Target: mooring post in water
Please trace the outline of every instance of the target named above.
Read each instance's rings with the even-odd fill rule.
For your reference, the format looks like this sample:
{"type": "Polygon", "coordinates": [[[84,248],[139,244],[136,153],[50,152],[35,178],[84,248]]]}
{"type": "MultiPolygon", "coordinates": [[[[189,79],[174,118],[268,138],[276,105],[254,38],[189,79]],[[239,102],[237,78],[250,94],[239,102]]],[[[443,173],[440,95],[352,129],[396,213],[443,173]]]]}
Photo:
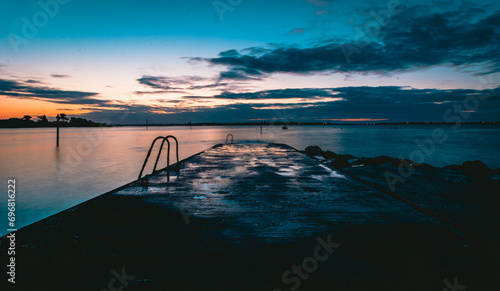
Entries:
{"type": "Polygon", "coordinates": [[[59,146],[59,134],[60,120],[68,120],[68,119],[64,113],[63,113],[56,115],[56,121],[57,133],[56,142],[58,148],[59,146]]]}
{"type": "Polygon", "coordinates": [[[262,122],[260,125],[260,134],[262,134],[262,122]]]}
{"type": "Polygon", "coordinates": [[[148,130],[148,120],[146,120],[146,130],[148,130]]]}
{"type": "Polygon", "coordinates": [[[59,113],[56,117],[57,134],[57,138],[55,139],[57,139],[56,144],[57,142],[57,147],[59,147],[59,123],[60,117],[59,113]]]}

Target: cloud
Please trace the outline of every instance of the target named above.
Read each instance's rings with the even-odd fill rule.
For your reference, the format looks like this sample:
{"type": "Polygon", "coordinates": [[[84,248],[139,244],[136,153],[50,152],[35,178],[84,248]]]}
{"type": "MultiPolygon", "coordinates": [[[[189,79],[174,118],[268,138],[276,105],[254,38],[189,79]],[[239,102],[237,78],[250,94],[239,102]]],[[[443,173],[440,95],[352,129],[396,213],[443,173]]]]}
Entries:
{"type": "MultiPolygon", "coordinates": [[[[301,98],[314,99],[318,99],[322,97],[336,97],[337,92],[332,92],[332,89],[326,88],[327,89],[319,88],[303,88],[305,89],[298,88],[300,89],[286,89],[268,90],[253,92],[234,93],[232,92],[222,92],[221,94],[215,95],[209,98],[219,99],[244,100],[280,99],[301,98]]],[[[208,97],[196,96],[185,96],[184,98],[206,98],[208,97]]]]}
{"type": "Polygon", "coordinates": [[[463,100],[471,95],[488,93],[496,98],[500,95],[500,88],[479,90],[475,89],[418,89],[402,86],[380,86],[376,87],[364,86],[356,87],[311,88],[295,88],[285,89],[267,90],[252,92],[244,92],[240,93],[230,92],[225,92],[211,97],[195,96],[186,96],[183,98],[211,98],[218,99],[239,100],[285,99],[294,98],[301,98],[318,100],[332,97],[341,98],[347,101],[353,101],[357,102],[362,101],[366,102],[373,100],[376,102],[385,101],[389,103],[401,103],[405,100],[412,104],[420,104],[436,102],[441,102],[446,99],[449,102],[463,100]]]}
{"type": "Polygon", "coordinates": [[[252,71],[248,70],[244,70],[237,68],[235,69],[230,70],[228,71],[222,72],[221,71],[219,80],[229,79],[234,80],[239,80],[243,81],[248,80],[259,80],[262,78],[258,75],[263,75],[258,71],[254,70],[252,71]]]}
{"type": "Polygon", "coordinates": [[[215,80],[211,78],[207,78],[196,76],[167,77],[164,76],[144,76],[136,80],[141,84],[150,88],[154,89],[163,90],[161,91],[150,91],[149,93],[146,91],[139,91],[135,93],[142,94],[167,93],[181,93],[184,91],[177,91],[180,90],[196,90],[210,88],[217,88],[225,86],[229,84],[225,83],[215,82],[215,80]]]}
{"type": "Polygon", "coordinates": [[[134,91],[133,93],[137,95],[141,95],[158,94],[175,93],[187,94],[189,93],[185,91],[175,90],[161,90],[159,91],[134,91]]]}
{"type": "Polygon", "coordinates": [[[337,73],[385,74],[406,71],[413,71],[438,66],[451,66],[464,70],[469,66],[474,67],[473,73],[478,74],[500,72],[500,55],[498,51],[500,44],[500,10],[491,12],[485,9],[468,7],[457,10],[441,12],[432,12],[428,6],[412,6],[393,16],[387,27],[381,27],[374,31],[366,31],[364,26],[358,28],[362,32],[352,41],[342,42],[337,39],[327,40],[309,47],[303,47],[295,45],[282,45],[270,48],[253,48],[241,51],[231,50],[220,53],[218,57],[202,59],[210,64],[226,66],[226,70],[220,73],[220,79],[261,79],[273,73],[311,74],[320,72],[337,73]]]}
{"type": "Polygon", "coordinates": [[[195,90],[199,89],[214,88],[224,87],[230,84],[226,83],[213,83],[215,84],[198,85],[194,85],[188,88],[188,89],[195,90]]]}
{"type": "Polygon", "coordinates": [[[178,87],[174,87],[172,86],[173,80],[167,77],[153,76],[144,76],[140,78],[136,80],[141,84],[154,89],[171,90],[175,89],[179,89],[178,87]]]}
{"type": "Polygon", "coordinates": [[[71,76],[64,74],[51,74],[51,77],[56,78],[70,78],[71,76]]]}
{"type": "Polygon", "coordinates": [[[22,99],[32,99],[53,102],[51,103],[70,104],[76,104],[95,105],[102,106],[109,105],[110,101],[93,98],[95,96],[99,94],[94,92],[74,91],[69,91],[52,88],[40,85],[32,85],[35,84],[42,84],[38,81],[28,80],[23,82],[10,80],[0,79],[0,95],[2,95],[22,99]]]}
{"type": "Polygon", "coordinates": [[[167,103],[171,103],[176,104],[185,102],[185,100],[175,99],[162,99],[157,101],[160,101],[158,102],[167,103]]]}

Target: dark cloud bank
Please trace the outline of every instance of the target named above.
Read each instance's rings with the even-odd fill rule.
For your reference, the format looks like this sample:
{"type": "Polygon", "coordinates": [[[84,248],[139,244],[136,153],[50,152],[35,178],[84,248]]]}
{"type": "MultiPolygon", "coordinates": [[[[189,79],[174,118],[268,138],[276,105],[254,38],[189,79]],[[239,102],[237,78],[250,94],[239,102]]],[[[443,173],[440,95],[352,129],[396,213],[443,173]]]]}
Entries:
{"type": "Polygon", "coordinates": [[[101,106],[106,105],[110,102],[108,101],[94,98],[98,93],[93,92],[71,91],[56,89],[45,86],[44,87],[40,81],[29,80],[25,81],[17,81],[0,79],[0,95],[8,96],[23,99],[27,99],[47,101],[55,103],[68,104],[74,104],[97,105],[101,106]]]}
{"type": "Polygon", "coordinates": [[[443,118],[446,111],[452,111],[448,118],[460,115],[463,121],[491,121],[499,119],[500,105],[500,88],[480,90],[468,89],[441,90],[437,89],[413,89],[405,87],[391,86],[384,87],[367,87],[315,88],[272,90],[244,93],[234,93],[226,92],[212,97],[192,96],[186,96],[185,99],[207,99],[214,98],[234,101],[234,104],[220,106],[212,108],[173,108],[169,109],[170,114],[162,114],[152,113],[156,108],[144,106],[140,107],[130,106],[126,120],[119,120],[124,112],[106,110],[102,112],[90,114],[86,117],[97,118],[104,113],[117,123],[129,124],[138,123],[144,123],[146,119],[151,123],[223,122],[272,121],[284,117],[289,121],[307,122],[320,121],[341,122],[335,119],[383,119],[388,122],[422,121],[437,122],[448,121],[443,118]],[[287,98],[302,98],[305,103],[293,104],[292,108],[284,109],[290,104],[280,104],[279,101],[287,98]],[[466,110],[475,104],[470,102],[464,107],[464,101],[473,97],[479,102],[473,113],[466,110]],[[238,100],[254,100],[256,104],[240,104],[238,100]],[[276,101],[269,104],[258,103],[264,99],[276,101]],[[327,101],[323,98],[343,98],[339,101],[327,101]],[[270,106],[277,109],[268,109],[270,106]]]}
{"type": "Polygon", "coordinates": [[[474,73],[482,74],[500,71],[500,11],[490,11],[486,9],[466,7],[453,11],[429,13],[432,9],[426,6],[412,6],[393,17],[387,26],[375,31],[365,31],[356,37],[357,39],[347,42],[327,41],[311,47],[280,46],[269,49],[248,49],[241,52],[231,50],[223,52],[217,58],[199,59],[215,65],[222,65],[229,68],[221,73],[221,79],[258,79],[273,73],[289,73],[306,74],[319,72],[385,74],[404,71],[409,71],[438,66],[453,66],[464,69],[472,65],[479,65],[483,67],[474,73]]]}

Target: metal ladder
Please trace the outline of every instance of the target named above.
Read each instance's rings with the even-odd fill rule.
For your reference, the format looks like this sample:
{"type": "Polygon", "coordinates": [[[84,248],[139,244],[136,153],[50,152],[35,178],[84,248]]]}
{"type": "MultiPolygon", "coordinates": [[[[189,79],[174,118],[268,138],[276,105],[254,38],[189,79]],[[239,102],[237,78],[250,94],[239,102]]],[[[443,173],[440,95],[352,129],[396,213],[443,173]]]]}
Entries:
{"type": "Polygon", "coordinates": [[[234,136],[232,134],[228,134],[226,137],[225,144],[233,144],[234,136]],[[230,143],[229,141],[229,137],[231,137],[230,143]]]}
{"type": "Polygon", "coordinates": [[[177,157],[176,170],[178,171],[180,170],[179,155],[179,150],[178,141],[174,136],[170,135],[164,137],[160,136],[154,139],[150,147],[143,165],[140,172],[138,179],[139,180],[141,179],[146,165],[148,161],[151,154],[153,148],[157,140],[162,140],[158,154],[153,168],[152,174],[156,172],[156,168],[158,164],[162,151],[165,142],[167,142],[168,146],[167,151],[168,149],[167,156],[167,168],[166,166],[167,174],[167,181],[169,181],[170,173],[170,166],[169,162],[170,156],[170,143],[169,139],[171,138],[175,140],[176,146],[176,159],[177,157]]]}

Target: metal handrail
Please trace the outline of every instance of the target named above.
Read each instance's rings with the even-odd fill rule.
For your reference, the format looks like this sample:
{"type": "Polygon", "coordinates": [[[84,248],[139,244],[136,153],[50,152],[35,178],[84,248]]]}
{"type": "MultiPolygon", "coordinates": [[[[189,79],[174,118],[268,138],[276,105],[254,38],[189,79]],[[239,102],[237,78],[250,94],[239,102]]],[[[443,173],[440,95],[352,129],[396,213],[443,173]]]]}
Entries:
{"type": "Polygon", "coordinates": [[[164,137],[162,142],[160,146],[160,148],[156,159],[155,164],[153,168],[153,173],[156,172],[156,168],[159,161],[165,141],[167,142],[168,146],[167,164],[167,169],[169,166],[169,159],[170,147],[170,143],[166,137],[164,137]]]}
{"type": "Polygon", "coordinates": [[[164,142],[167,141],[168,146],[167,159],[167,168],[168,170],[170,166],[169,162],[170,156],[170,143],[168,139],[170,138],[174,139],[174,140],[176,144],[176,158],[177,160],[176,167],[178,171],[180,169],[179,156],[178,141],[175,136],[169,135],[167,136],[166,136],[163,142],[158,155],[157,158],[153,171],[157,170],[156,169],[156,166],[160,157],[164,142]]]}
{"type": "Polygon", "coordinates": [[[225,145],[226,144],[233,144],[234,138],[235,137],[231,134],[228,134],[226,137],[225,145]],[[231,138],[231,142],[229,143],[228,142],[230,136],[231,138]]]}
{"type": "Polygon", "coordinates": [[[169,162],[170,156],[170,145],[169,138],[171,138],[175,140],[176,144],[176,154],[177,162],[176,167],[178,171],[180,169],[179,156],[178,141],[174,136],[170,135],[164,137],[160,136],[154,139],[150,147],[147,155],[139,175],[138,179],[139,181],[142,177],[143,172],[151,154],[153,148],[157,140],[162,139],[162,142],[153,168],[153,172],[151,173],[156,173],[156,168],[158,164],[162,151],[165,141],[166,141],[168,145],[167,151],[167,177],[169,181],[169,170],[170,166],[169,162]]]}
{"type": "Polygon", "coordinates": [[[144,169],[151,154],[151,152],[157,140],[161,139],[165,139],[165,138],[161,136],[156,138],[155,138],[150,147],[145,160],[142,167],[139,175],[138,180],[141,179],[144,169]]]}

